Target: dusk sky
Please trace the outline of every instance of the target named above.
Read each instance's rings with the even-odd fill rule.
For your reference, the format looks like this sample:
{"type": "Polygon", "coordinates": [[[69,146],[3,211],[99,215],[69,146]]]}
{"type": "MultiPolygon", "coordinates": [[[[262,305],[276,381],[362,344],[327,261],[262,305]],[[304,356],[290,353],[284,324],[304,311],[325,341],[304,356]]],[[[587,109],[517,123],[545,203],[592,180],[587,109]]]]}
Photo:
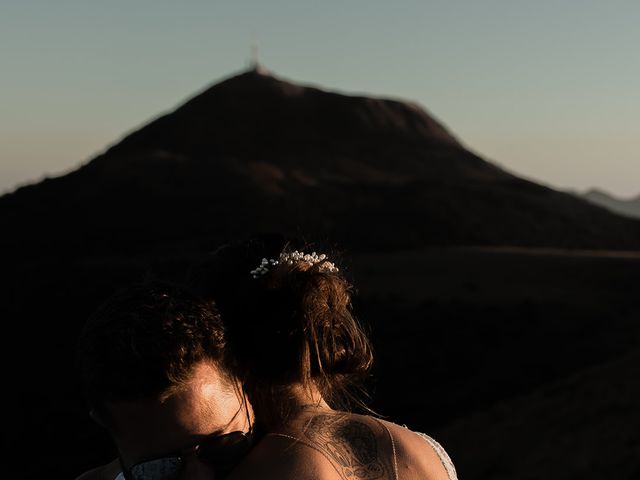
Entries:
{"type": "Polygon", "coordinates": [[[247,68],[252,44],[257,45],[259,62],[282,78],[348,94],[362,94],[415,101],[446,126],[468,149],[516,174],[554,188],[584,190],[595,186],[623,198],[640,194],[640,54],[640,1],[573,0],[377,1],[217,1],[113,0],[106,2],[70,0],[1,1],[0,8],[0,194],[12,191],[16,186],[71,171],[153,118],[174,108],[209,85],[247,68]]]}

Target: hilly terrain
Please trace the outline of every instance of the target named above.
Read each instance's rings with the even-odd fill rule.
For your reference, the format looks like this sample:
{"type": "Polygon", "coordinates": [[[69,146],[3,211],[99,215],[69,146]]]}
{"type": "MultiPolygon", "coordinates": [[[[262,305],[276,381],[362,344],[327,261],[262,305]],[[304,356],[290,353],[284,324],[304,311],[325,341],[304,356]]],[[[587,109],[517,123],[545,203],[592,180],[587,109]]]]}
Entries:
{"type": "Polygon", "coordinates": [[[24,187],[0,198],[0,253],[2,262],[0,316],[4,320],[10,409],[8,436],[18,445],[32,444],[34,438],[48,447],[34,462],[24,448],[12,452],[11,478],[69,478],[116,455],[105,433],[89,419],[76,379],[74,347],[81,324],[100,302],[124,284],[152,277],[182,282],[193,264],[221,243],[257,232],[279,232],[306,238],[336,259],[356,284],[355,311],[369,325],[377,358],[371,401],[379,412],[444,440],[464,479],[541,478],[529,466],[543,458],[553,473],[544,478],[585,478],[600,439],[611,426],[604,420],[595,423],[588,439],[581,440],[597,412],[606,412],[621,428],[610,443],[611,461],[602,460],[592,472],[610,471],[615,479],[631,479],[640,469],[636,405],[640,403],[636,390],[625,387],[633,376],[640,328],[637,286],[640,281],[640,220],[624,217],[578,197],[524,180],[471,152],[454,134],[423,107],[408,101],[352,95],[295,83],[257,69],[235,74],[210,85],[183,104],[129,134],[69,174],[24,187]],[[623,391],[619,396],[603,394],[606,384],[623,391]],[[562,465],[561,449],[567,450],[574,464],[562,465]],[[556,409],[564,408],[561,422],[554,417],[556,409]],[[512,435],[520,427],[531,435],[512,435]]]}

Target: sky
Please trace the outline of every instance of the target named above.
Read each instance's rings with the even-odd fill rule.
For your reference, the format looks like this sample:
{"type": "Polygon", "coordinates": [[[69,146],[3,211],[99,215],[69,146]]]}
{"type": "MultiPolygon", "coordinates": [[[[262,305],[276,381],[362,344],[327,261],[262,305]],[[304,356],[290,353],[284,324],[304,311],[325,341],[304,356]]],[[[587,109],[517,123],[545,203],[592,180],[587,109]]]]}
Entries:
{"type": "Polygon", "coordinates": [[[636,0],[527,0],[424,0],[222,1],[186,0],[182,2],[159,0],[1,0],[0,5],[0,193],[12,192],[16,187],[72,171],[150,120],[175,108],[201,90],[246,68],[255,44],[259,62],[281,78],[344,93],[414,101],[446,126],[469,150],[515,174],[556,189],[581,191],[596,187],[624,199],[640,194],[640,141],[638,117],[640,110],[640,3],[636,0]]]}

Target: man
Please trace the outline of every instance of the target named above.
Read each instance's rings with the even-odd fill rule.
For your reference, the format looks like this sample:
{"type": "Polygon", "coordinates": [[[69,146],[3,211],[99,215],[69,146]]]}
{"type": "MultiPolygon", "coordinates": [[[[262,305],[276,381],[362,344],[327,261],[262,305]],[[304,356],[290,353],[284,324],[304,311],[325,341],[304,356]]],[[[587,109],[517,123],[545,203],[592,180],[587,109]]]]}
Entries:
{"type": "Polygon", "coordinates": [[[233,376],[233,364],[228,354],[224,327],[212,304],[203,301],[181,287],[163,283],[149,283],[130,287],[114,295],[89,318],[79,339],[78,358],[81,375],[92,417],[108,431],[117,448],[119,459],[84,473],[77,480],[107,479],[130,480],[183,478],[196,479],[223,478],[248,451],[251,443],[252,411],[237,380],[233,376]]]}

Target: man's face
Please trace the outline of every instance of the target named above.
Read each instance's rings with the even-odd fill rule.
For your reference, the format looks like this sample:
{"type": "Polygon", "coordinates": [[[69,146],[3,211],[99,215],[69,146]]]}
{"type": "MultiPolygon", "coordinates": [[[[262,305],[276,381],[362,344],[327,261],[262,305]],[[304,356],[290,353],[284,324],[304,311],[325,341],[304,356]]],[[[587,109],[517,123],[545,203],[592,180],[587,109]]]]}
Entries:
{"type": "Polygon", "coordinates": [[[173,393],[163,400],[155,399],[113,403],[108,406],[112,419],[111,433],[120,453],[122,462],[127,469],[138,463],[164,456],[178,455],[183,457],[182,478],[197,479],[206,478],[211,479],[215,477],[212,467],[201,461],[195,454],[195,446],[211,435],[219,435],[237,430],[248,431],[250,423],[241,396],[213,363],[202,362],[194,368],[192,377],[185,387],[173,393]]]}

